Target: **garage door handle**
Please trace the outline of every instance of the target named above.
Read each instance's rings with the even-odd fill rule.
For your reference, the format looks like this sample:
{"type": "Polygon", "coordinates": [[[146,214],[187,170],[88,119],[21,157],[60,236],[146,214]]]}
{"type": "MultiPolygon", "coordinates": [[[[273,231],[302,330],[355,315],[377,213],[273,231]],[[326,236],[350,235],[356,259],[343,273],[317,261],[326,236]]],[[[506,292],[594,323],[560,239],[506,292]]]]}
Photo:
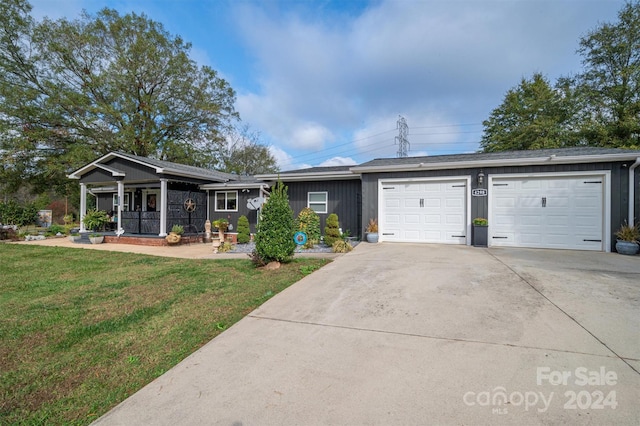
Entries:
{"type": "Polygon", "coordinates": [[[546,197],[542,197],[542,207],[544,208],[546,207],[546,203],[547,201],[546,197]]]}
{"type": "Polygon", "coordinates": [[[420,207],[424,207],[424,200],[422,197],[420,200],[420,207]]]}
{"type": "Polygon", "coordinates": [[[598,239],[583,239],[584,242],[602,242],[602,240],[598,239]]]}

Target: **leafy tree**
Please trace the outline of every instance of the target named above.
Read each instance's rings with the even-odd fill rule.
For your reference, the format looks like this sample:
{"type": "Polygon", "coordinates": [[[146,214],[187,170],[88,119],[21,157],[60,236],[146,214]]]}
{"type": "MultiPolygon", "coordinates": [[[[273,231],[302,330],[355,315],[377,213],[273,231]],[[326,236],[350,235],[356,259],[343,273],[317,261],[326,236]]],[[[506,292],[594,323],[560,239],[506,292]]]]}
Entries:
{"type": "Polygon", "coordinates": [[[337,241],[341,240],[341,234],[339,228],[339,219],[337,214],[333,213],[327,217],[324,233],[325,231],[324,240],[325,244],[331,247],[337,241]]]}
{"type": "Polygon", "coordinates": [[[109,151],[120,151],[205,167],[219,166],[224,143],[224,135],[237,115],[234,109],[235,94],[227,82],[208,66],[199,67],[187,56],[192,45],[167,32],[161,24],[134,13],[120,16],[117,11],[105,8],[95,16],[84,13],[76,21],[45,19],[38,23],[30,16],[31,6],[26,0],[7,0],[0,3],[0,152],[3,162],[0,178],[15,186],[29,178],[36,186],[59,185],[62,193],[67,182],[65,175],[71,170],[109,151]]]}
{"type": "Polygon", "coordinates": [[[257,257],[261,263],[266,263],[274,261],[283,262],[287,262],[291,260],[295,249],[295,243],[293,239],[294,229],[293,212],[290,207],[287,192],[287,188],[279,179],[268,200],[262,208],[260,220],[258,224],[255,239],[256,246],[255,251],[254,258],[257,257]]]}
{"type": "Polygon", "coordinates": [[[508,91],[502,104],[492,111],[489,119],[484,121],[484,134],[481,141],[481,146],[485,152],[550,148],[557,148],[575,145],[577,140],[572,124],[575,113],[573,109],[572,92],[571,88],[564,83],[554,89],[542,74],[536,72],[530,80],[523,78],[519,86],[508,91]]]}
{"type": "Polygon", "coordinates": [[[247,244],[250,240],[250,228],[248,218],[243,215],[239,217],[237,227],[237,242],[240,244],[247,244]]]}
{"type": "Polygon", "coordinates": [[[235,173],[241,175],[251,175],[267,173],[274,173],[278,172],[277,162],[267,146],[263,145],[259,142],[259,133],[250,131],[249,127],[245,125],[241,129],[237,129],[228,137],[228,148],[224,154],[224,167],[223,171],[230,173],[235,173]]]}
{"type": "Polygon", "coordinates": [[[583,71],[577,78],[578,89],[583,100],[582,121],[582,134],[590,145],[601,146],[636,148],[640,145],[640,2],[629,2],[619,11],[617,23],[604,23],[581,39],[578,52],[583,58],[583,71]]]}
{"type": "Polygon", "coordinates": [[[13,200],[11,200],[5,203],[0,203],[0,224],[7,225],[12,225],[23,226],[35,223],[38,217],[38,209],[34,204],[30,203],[23,205],[19,204],[13,200]]]}

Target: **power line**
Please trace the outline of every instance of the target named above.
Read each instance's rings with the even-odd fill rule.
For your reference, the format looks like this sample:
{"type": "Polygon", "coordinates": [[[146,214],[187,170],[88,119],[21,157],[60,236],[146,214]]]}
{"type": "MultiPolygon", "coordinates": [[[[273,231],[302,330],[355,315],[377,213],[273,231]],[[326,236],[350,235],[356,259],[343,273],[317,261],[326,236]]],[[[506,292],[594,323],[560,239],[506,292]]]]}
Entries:
{"type": "Polygon", "coordinates": [[[454,127],[461,127],[470,126],[483,125],[483,123],[464,123],[466,124],[461,124],[441,125],[426,126],[422,126],[412,127],[415,129],[426,129],[433,128],[454,127]]]}

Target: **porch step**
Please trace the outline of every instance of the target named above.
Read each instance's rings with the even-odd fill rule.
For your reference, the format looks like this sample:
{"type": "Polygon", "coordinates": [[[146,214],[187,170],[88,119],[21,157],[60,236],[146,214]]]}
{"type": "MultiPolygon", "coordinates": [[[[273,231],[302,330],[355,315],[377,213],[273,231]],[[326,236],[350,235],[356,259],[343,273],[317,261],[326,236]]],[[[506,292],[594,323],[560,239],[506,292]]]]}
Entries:
{"type": "Polygon", "coordinates": [[[79,244],[91,244],[91,242],[89,238],[89,233],[82,233],[80,234],[80,238],[79,240],[75,240],[74,243],[79,244]]]}

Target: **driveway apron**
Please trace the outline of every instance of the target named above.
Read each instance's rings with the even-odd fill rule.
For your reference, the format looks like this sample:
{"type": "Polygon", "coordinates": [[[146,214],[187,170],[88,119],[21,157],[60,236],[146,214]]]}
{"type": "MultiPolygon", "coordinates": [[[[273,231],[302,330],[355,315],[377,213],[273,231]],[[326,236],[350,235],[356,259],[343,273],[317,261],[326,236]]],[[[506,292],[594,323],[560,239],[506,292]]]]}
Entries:
{"type": "Polygon", "coordinates": [[[262,305],[252,313],[98,420],[99,425],[164,424],[213,424],[236,425],[271,424],[559,424],[637,424],[640,418],[640,344],[639,340],[640,260],[611,254],[563,251],[484,249],[462,246],[395,244],[359,244],[355,250],[310,275],[262,305]]]}

